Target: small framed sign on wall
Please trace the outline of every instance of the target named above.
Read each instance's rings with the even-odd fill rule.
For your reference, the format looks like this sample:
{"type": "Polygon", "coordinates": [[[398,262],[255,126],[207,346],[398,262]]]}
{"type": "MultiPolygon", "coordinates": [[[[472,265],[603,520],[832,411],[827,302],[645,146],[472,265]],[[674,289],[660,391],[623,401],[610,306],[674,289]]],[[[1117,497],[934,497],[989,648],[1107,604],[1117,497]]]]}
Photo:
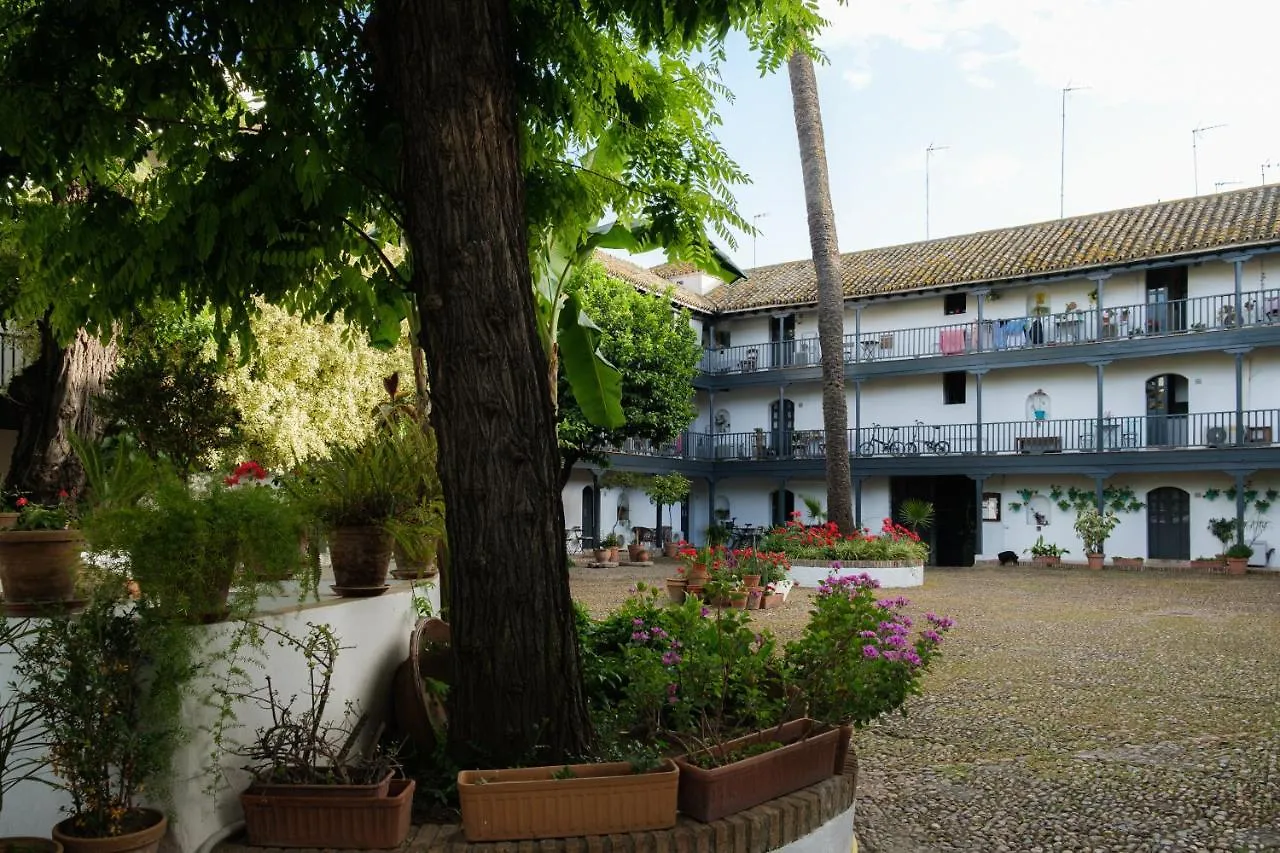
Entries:
{"type": "Polygon", "coordinates": [[[1001,494],[984,492],[982,496],[982,517],[984,522],[997,522],[1001,521],[1001,494]]]}

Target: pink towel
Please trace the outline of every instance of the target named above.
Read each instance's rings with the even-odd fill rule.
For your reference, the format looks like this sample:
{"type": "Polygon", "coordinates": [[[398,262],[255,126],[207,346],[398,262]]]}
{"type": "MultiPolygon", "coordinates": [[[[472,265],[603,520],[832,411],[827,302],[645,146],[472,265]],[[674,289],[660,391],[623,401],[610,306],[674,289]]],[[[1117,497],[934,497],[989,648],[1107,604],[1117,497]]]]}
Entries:
{"type": "Polygon", "coordinates": [[[959,354],[965,352],[965,337],[963,329],[950,329],[940,331],[940,349],[943,354],[959,354]]]}

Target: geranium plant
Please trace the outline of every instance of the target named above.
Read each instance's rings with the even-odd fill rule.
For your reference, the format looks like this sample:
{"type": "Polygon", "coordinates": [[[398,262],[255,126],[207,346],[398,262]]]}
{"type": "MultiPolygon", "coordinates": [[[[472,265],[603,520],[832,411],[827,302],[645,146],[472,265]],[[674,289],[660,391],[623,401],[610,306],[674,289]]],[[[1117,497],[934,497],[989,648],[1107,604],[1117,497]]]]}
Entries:
{"type": "Polygon", "coordinates": [[[791,560],[800,559],[826,561],[891,561],[922,562],[928,559],[929,547],[914,531],[888,518],[883,519],[880,533],[874,533],[866,527],[844,536],[834,523],[807,526],[802,523],[797,512],[792,518],[785,526],[772,529],[761,543],[762,550],[785,553],[791,560]]]}
{"type": "Polygon", "coordinates": [[[51,507],[36,503],[23,496],[16,499],[14,503],[19,514],[14,529],[27,531],[46,530],[61,530],[73,526],[77,520],[74,502],[71,496],[65,489],[59,492],[59,503],[55,506],[51,507]]]}

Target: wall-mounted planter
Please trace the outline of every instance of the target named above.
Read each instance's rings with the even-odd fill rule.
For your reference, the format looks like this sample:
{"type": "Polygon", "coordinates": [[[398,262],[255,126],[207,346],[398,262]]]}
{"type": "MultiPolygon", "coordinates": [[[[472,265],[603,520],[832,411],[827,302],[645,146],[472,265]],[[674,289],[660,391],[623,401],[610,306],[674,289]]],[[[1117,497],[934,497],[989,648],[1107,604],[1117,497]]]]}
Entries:
{"type": "Polygon", "coordinates": [[[392,780],[387,797],[355,797],[264,795],[251,788],[241,798],[249,844],[254,846],[308,848],[388,849],[400,847],[409,833],[415,780],[392,780]]]}
{"type": "Polygon", "coordinates": [[[704,769],[689,762],[686,755],[675,759],[681,770],[679,804],[680,812],[703,822],[710,822],[785,795],[833,776],[842,767],[849,740],[848,729],[826,727],[816,721],[806,718],[730,741],[712,749],[724,755],[754,744],[776,740],[785,746],[716,768],[704,769]]]}
{"type": "Polygon", "coordinates": [[[669,828],[675,826],[679,769],[667,758],[656,772],[635,773],[627,762],[570,765],[565,775],[565,766],[460,771],[457,777],[464,832],[468,841],[525,840],[634,832],[669,828]]]}

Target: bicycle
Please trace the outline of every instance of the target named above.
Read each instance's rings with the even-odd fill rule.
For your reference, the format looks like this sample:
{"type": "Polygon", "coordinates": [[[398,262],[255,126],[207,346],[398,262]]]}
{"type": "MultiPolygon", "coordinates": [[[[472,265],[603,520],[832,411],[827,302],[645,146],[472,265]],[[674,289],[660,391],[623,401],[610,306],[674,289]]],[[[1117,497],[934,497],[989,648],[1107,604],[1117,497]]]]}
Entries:
{"type": "MultiPolygon", "coordinates": [[[[939,439],[932,440],[924,439],[920,439],[919,444],[924,448],[924,452],[939,455],[945,455],[949,454],[951,448],[949,442],[939,439]]],[[[918,418],[915,422],[917,429],[923,428],[926,424],[918,418]]],[[[937,431],[941,430],[941,425],[933,425],[933,429],[937,431]]]]}
{"type": "Polygon", "coordinates": [[[583,535],[581,527],[577,526],[570,528],[566,528],[565,532],[566,550],[569,555],[580,555],[592,545],[592,537],[583,535]]]}
{"type": "MultiPolygon", "coordinates": [[[[873,432],[872,436],[858,446],[858,456],[873,456],[883,453],[895,456],[911,455],[919,452],[915,442],[909,441],[900,441],[895,439],[888,441],[883,440],[873,432]]],[[[873,431],[886,429],[896,434],[900,427],[882,427],[877,423],[872,424],[873,431]]]]}

